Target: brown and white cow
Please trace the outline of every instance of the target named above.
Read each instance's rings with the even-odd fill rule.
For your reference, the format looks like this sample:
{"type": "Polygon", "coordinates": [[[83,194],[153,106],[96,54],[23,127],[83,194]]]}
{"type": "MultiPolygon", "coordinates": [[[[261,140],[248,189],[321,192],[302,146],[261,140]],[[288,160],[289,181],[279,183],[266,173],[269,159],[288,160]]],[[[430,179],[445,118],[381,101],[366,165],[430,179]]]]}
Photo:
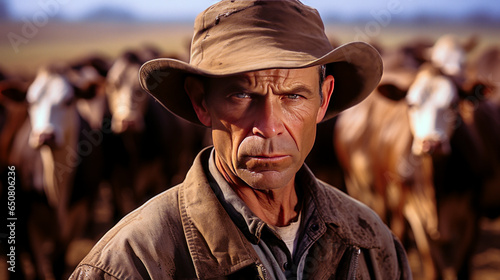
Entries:
{"type": "MultiPolygon", "coordinates": [[[[400,237],[404,237],[404,223],[408,222],[414,234],[425,272],[424,279],[468,277],[468,267],[478,229],[478,219],[481,214],[481,193],[486,183],[499,185],[497,176],[500,158],[490,152],[498,150],[490,132],[499,130],[500,116],[491,109],[490,102],[482,98],[473,108],[467,98],[481,87],[465,92],[456,86],[455,79],[443,74],[441,70],[427,64],[418,71],[408,90],[383,80],[377,91],[364,102],[342,114],[337,122],[335,133],[335,146],[346,175],[347,190],[353,196],[373,207],[400,237]]],[[[400,76],[399,82],[405,78],[400,76]]]]}
{"type": "Polygon", "coordinates": [[[144,128],[144,116],[148,106],[149,98],[147,94],[140,87],[137,74],[141,65],[144,60],[137,54],[133,52],[126,52],[117,59],[113,64],[108,73],[107,78],[106,92],[111,116],[111,128],[114,133],[119,134],[127,131],[132,132],[141,132],[144,128]]]}
{"type": "MultiPolygon", "coordinates": [[[[68,67],[62,66],[48,66],[40,69],[28,90],[26,97],[29,117],[17,135],[12,150],[12,161],[19,170],[20,181],[29,200],[28,233],[37,275],[40,279],[53,279],[61,277],[64,272],[64,257],[69,244],[76,238],[83,238],[88,229],[94,196],[101,179],[102,165],[101,144],[102,135],[88,124],[79,113],[77,103],[94,97],[94,91],[76,85],[85,80],[85,75],[80,76],[68,67]],[[78,80],[72,81],[76,76],[78,80]]],[[[86,85],[91,82],[87,80],[86,85]]]]}

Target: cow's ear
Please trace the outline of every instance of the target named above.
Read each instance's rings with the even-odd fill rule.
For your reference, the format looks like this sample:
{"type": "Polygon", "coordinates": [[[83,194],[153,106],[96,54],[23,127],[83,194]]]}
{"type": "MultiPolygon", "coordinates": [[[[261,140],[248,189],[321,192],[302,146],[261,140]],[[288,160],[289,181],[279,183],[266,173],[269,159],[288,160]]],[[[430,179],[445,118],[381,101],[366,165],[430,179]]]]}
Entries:
{"type": "Polygon", "coordinates": [[[1,81],[0,84],[0,93],[4,96],[16,102],[25,102],[28,87],[28,83],[23,82],[19,81],[1,81]]]}
{"type": "Polygon", "coordinates": [[[377,87],[377,91],[383,96],[391,100],[395,101],[399,101],[405,98],[407,93],[407,91],[400,88],[393,84],[381,84],[377,87]]]}

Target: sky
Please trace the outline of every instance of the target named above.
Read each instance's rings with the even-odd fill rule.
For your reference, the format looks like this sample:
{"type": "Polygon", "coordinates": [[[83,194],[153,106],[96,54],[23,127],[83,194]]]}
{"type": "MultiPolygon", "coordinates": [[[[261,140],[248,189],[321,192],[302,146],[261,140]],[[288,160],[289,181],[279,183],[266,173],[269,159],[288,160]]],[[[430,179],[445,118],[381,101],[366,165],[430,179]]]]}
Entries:
{"type": "MultiPolygon", "coordinates": [[[[87,0],[81,1],[73,0],[0,0],[6,3],[11,14],[16,18],[31,18],[45,11],[49,16],[73,20],[79,20],[100,9],[107,8],[116,8],[130,14],[139,19],[145,20],[192,21],[198,13],[217,1],[213,0],[111,0],[104,1],[96,0],[87,0]]],[[[400,0],[372,0],[368,1],[358,0],[303,0],[302,2],[318,9],[322,17],[344,20],[375,17],[389,11],[394,17],[411,18],[419,16],[446,17],[453,17],[457,18],[464,17],[472,13],[481,13],[500,19],[500,5],[498,0],[400,0]]]]}

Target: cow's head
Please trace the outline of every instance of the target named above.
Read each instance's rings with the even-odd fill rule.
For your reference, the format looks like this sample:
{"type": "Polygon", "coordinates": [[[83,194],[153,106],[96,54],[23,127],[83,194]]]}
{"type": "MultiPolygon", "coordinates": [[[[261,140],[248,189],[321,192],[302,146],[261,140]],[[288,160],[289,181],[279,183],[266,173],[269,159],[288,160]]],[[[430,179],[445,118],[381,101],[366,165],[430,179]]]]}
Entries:
{"type": "Polygon", "coordinates": [[[471,51],[477,44],[477,37],[470,37],[467,41],[463,42],[455,35],[444,35],[437,40],[433,46],[428,51],[428,58],[431,63],[445,74],[452,78],[455,82],[462,83],[465,79],[466,64],[467,58],[467,53],[471,51]]]}
{"type": "Polygon", "coordinates": [[[387,97],[393,100],[400,100],[404,99],[408,105],[408,111],[409,123],[413,136],[412,153],[416,155],[431,154],[448,154],[451,150],[450,139],[456,126],[458,115],[457,106],[459,99],[458,90],[452,79],[444,75],[437,69],[429,64],[424,64],[419,70],[408,89],[402,89],[392,84],[381,84],[378,88],[378,92],[387,97]]]}
{"type": "Polygon", "coordinates": [[[130,51],[125,53],[117,59],[108,72],[106,84],[106,94],[108,99],[109,109],[112,115],[111,129],[114,133],[135,132],[141,132],[144,128],[144,117],[149,101],[151,97],[142,89],[139,83],[138,74],[140,66],[146,61],[158,56],[157,52],[152,48],[148,48],[143,50],[134,52],[130,51]]]}
{"type": "Polygon", "coordinates": [[[89,99],[95,97],[95,86],[86,83],[82,83],[83,79],[79,75],[74,73],[69,67],[53,65],[41,68],[38,72],[36,77],[28,89],[26,99],[29,105],[28,113],[32,128],[29,139],[30,146],[34,148],[38,148],[43,145],[47,145],[52,148],[61,148],[69,143],[79,131],[79,115],[76,107],[76,103],[79,98],[89,99]],[[72,79],[78,80],[79,83],[72,82],[72,79]]]}

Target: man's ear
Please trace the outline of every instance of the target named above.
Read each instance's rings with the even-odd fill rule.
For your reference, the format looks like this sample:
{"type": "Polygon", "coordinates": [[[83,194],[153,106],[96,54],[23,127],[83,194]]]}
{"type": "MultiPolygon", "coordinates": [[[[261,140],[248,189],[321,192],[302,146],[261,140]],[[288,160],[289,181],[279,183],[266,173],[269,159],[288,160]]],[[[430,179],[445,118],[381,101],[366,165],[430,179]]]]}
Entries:
{"type": "Polygon", "coordinates": [[[325,79],[322,85],[321,92],[323,96],[323,100],[318,112],[316,122],[318,123],[322,121],[327,111],[334,87],[334,78],[332,75],[328,75],[325,79]]]}
{"type": "Polygon", "coordinates": [[[205,88],[201,79],[192,76],[188,76],[185,80],[184,88],[190,99],[193,107],[196,113],[198,118],[202,124],[208,127],[211,127],[211,119],[205,99],[205,88]]]}

